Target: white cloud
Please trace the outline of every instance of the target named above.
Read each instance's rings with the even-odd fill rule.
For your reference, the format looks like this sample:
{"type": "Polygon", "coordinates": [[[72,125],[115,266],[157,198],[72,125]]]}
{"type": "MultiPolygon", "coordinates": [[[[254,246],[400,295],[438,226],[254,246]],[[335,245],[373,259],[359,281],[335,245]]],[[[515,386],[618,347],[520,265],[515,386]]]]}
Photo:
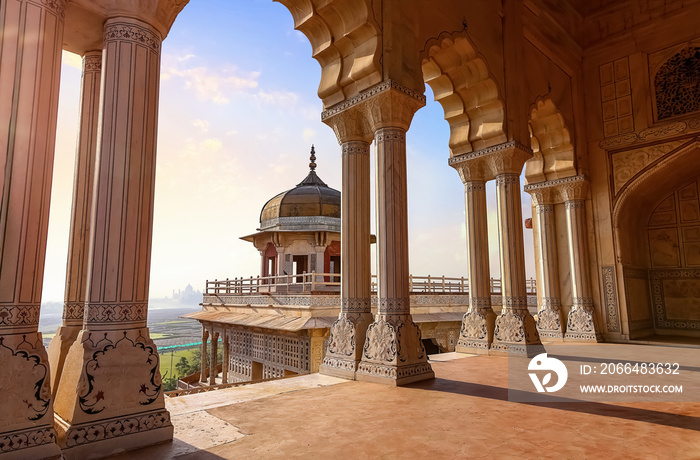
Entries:
{"type": "Polygon", "coordinates": [[[195,119],[192,123],[192,125],[199,129],[202,133],[207,133],[209,130],[210,125],[208,121],[206,120],[199,119],[195,119]]]}
{"type": "Polygon", "coordinates": [[[228,104],[233,94],[247,92],[258,87],[258,79],[261,73],[257,71],[242,71],[231,65],[218,68],[213,68],[202,66],[188,67],[183,64],[187,64],[196,57],[191,54],[182,57],[164,56],[161,74],[161,78],[166,81],[181,78],[184,82],[184,88],[195,92],[197,98],[201,101],[210,101],[220,105],[228,104]]]}
{"type": "Polygon", "coordinates": [[[302,138],[307,141],[313,139],[316,135],[315,131],[313,129],[307,128],[303,130],[302,134],[302,138]]]}

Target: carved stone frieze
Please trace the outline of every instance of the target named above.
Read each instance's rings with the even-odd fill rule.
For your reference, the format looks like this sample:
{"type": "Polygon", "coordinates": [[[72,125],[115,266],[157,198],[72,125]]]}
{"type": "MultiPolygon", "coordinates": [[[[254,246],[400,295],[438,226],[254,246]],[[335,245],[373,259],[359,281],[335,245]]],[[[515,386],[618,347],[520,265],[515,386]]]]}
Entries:
{"type": "Polygon", "coordinates": [[[82,64],[82,68],[83,72],[100,72],[102,65],[102,57],[101,53],[99,54],[88,54],[83,57],[82,64]]]}
{"type": "Polygon", "coordinates": [[[693,118],[686,121],[678,121],[670,123],[661,124],[636,132],[626,134],[605,139],[598,144],[601,148],[607,150],[614,150],[637,144],[642,144],[661,139],[670,138],[700,130],[700,118],[693,118]]]}

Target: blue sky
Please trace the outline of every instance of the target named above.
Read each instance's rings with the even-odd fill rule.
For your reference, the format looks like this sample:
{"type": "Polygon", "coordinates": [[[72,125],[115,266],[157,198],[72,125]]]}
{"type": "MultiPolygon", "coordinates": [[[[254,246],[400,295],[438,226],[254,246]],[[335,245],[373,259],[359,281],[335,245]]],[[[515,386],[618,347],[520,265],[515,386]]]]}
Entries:
{"type": "MultiPolygon", "coordinates": [[[[238,238],[256,231],[260,209],[270,197],[297,184],[307,173],[310,144],[315,144],[319,176],[334,189],[341,187],[340,150],[332,130],[319,121],[322,105],[316,94],[321,68],[311,56],[311,47],[304,35],[294,30],[291,15],[281,4],[266,0],[238,2],[213,1],[189,3],[179,16],[163,44],[153,245],[151,272],[151,297],[163,297],[190,283],[197,289],[203,289],[205,279],[258,275],[261,260],[256,248],[238,238]]],[[[463,186],[457,172],[448,166],[448,126],[441,108],[427,88],[428,105],[417,112],[407,138],[407,154],[409,209],[410,264],[413,275],[467,276],[466,263],[463,186]]],[[[49,234],[43,301],[62,301],[64,289],[80,85],[80,57],[64,52],[49,234]]],[[[499,276],[495,204],[495,186],[487,185],[492,276],[499,276]]],[[[531,230],[525,231],[528,276],[534,276],[531,230]]],[[[530,198],[523,196],[523,217],[530,217],[530,198]]]]}

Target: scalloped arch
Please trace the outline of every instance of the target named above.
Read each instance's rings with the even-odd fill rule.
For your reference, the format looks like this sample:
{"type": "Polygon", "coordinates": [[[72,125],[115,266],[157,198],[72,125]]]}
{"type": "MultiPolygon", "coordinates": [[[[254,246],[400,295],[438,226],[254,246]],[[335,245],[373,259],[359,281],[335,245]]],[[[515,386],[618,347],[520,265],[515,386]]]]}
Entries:
{"type": "Polygon", "coordinates": [[[498,85],[490,73],[485,58],[480,55],[464,31],[451,34],[441,34],[438,38],[430,40],[426,45],[422,65],[424,80],[432,89],[436,100],[441,104],[450,127],[450,135],[449,144],[451,157],[496,145],[507,140],[504,130],[504,104],[500,97],[498,85]]]}
{"type": "Polygon", "coordinates": [[[380,47],[381,43],[378,26],[373,18],[371,0],[274,0],[285,6],[290,12],[294,20],[295,28],[306,36],[312,47],[312,56],[318,61],[321,68],[321,80],[319,85],[318,94],[326,108],[341,102],[382,81],[380,61],[380,47]]]}
{"type": "Polygon", "coordinates": [[[571,136],[561,112],[553,101],[549,98],[539,98],[530,112],[530,120],[529,124],[531,137],[531,142],[534,154],[532,158],[527,161],[525,167],[525,176],[527,183],[536,183],[576,175],[574,159],[574,148],[571,142],[571,136]]]}

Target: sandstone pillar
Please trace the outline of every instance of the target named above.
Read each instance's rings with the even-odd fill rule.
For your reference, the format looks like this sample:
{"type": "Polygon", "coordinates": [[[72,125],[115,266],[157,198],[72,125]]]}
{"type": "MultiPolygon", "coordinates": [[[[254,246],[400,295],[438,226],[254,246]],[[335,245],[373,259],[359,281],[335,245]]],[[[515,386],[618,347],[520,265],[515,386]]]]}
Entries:
{"type": "Polygon", "coordinates": [[[222,384],[228,383],[228,374],[229,352],[229,341],[227,331],[224,327],[223,332],[223,337],[222,344],[223,348],[222,367],[222,384]]]}
{"type": "Polygon", "coordinates": [[[56,127],[65,1],[3,0],[0,4],[0,129],[0,188],[2,195],[0,210],[0,386],[2,392],[0,399],[0,452],[9,459],[42,458],[58,458],[60,454],[53,425],[53,405],[48,358],[38,328],[43,279],[56,127]]]}
{"type": "Polygon", "coordinates": [[[485,184],[484,180],[467,180],[465,184],[465,191],[467,254],[469,281],[469,292],[470,298],[469,309],[463,318],[462,325],[456,351],[468,353],[487,353],[493,338],[496,316],[491,307],[491,299],[489,261],[487,215],[485,184]]]}
{"type": "Polygon", "coordinates": [[[353,379],[361,358],[367,328],[372,321],[371,304],[370,231],[370,174],[369,143],[364,140],[346,140],[342,145],[341,242],[341,310],[338,318],[331,327],[327,353],[319,370],[320,373],[344,378],[353,379]]]}
{"type": "Polygon", "coordinates": [[[501,150],[495,168],[498,211],[498,224],[502,289],[502,313],[496,318],[494,340],[491,346],[491,352],[530,353],[540,349],[541,345],[534,318],[528,311],[527,303],[523,237],[523,227],[519,176],[524,163],[531,155],[531,151],[515,142],[510,142],[501,150]]]}
{"type": "Polygon", "coordinates": [[[79,135],[76,156],[66,278],[63,315],[63,321],[49,347],[48,352],[51,369],[52,390],[55,397],[62,370],[68,350],[74,342],[83,325],[84,308],[87,279],[92,195],[94,179],[99,111],[102,51],[90,51],[83,56],[79,135]]]}
{"type": "Polygon", "coordinates": [[[597,341],[598,335],[595,325],[594,310],[590,286],[585,209],[585,194],[587,183],[581,175],[581,179],[576,186],[569,187],[564,191],[568,239],[569,243],[568,249],[569,253],[573,304],[568,317],[565,339],[597,341]]]}
{"type": "Polygon", "coordinates": [[[85,310],[85,325],[68,354],[56,398],[56,414],[59,442],[66,458],[80,458],[86,455],[107,455],[125,448],[132,449],[172,439],[173,430],[168,413],[165,409],[158,354],[146,325],[152,233],[160,54],[162,35],[147,23],[133,18],[117,17],[106,20],[104,27],[102,101],[92,216],[92,223],[85,310]]]}
{"type": "Polygon", "coordinates": [[[209,385],[216,385],[216,379],[218,367],[217,359],[218,349],[218,340],[219,334],[212,330],[211,335],[211,347],[210,364],[209,385]]]}
{"type": "Polygon", "coordinates": [[[208,372],[207,361],[208,353],[208,349],[207,342],[209,338],[209,333],[204,325],[202,325],[202,340],[201,351],[200,382],[205,383],[207,382],[208,372]]]}

